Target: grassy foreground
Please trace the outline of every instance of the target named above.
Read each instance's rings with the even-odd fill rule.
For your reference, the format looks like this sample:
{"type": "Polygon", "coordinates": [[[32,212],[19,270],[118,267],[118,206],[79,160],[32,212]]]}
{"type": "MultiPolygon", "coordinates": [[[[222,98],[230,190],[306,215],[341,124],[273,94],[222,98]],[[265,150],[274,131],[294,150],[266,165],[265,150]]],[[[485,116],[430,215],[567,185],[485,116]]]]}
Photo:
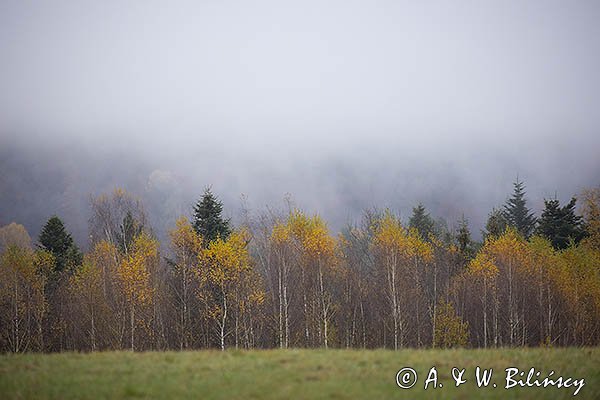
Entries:
{"type": "Polygon", "coordinates": [[[424,399],[428,398],[465,399],[479,398],[496,399],[514,398],[537,399],[573,398],[574,388],[518,388],[504,389],[507,367],[516,367],[527,372],[532,367],[541,372],[541,379],[545,378],[551,369],[556,371],[555,376],[585,378],[585,384],[576,398],[591,399],[600,398],[600,348],[581,349],[422,350],[404,350],[396,352],[385,350],[366,351],[356,350],[289,350],[162,352],[132,353],[127,352],[6,355],[0,356],[0,399],[117,399],[121,398],[250,399],[298,399],[321,398],[344,399],[424,399]],[[418,382],[410,389],[401,389],[396,384],[396,372],[405,367],[412,367],[418,374],[418,382]],[[476,366],[494,369],[489,388],[478,388],[474,378],[476,366]],[[441,388],[423,390],[424,382],[432,366],[436,367],[441,388]],[[466,384],[455,387],[451,373],[452,367],[465,368],[466,384]]]}

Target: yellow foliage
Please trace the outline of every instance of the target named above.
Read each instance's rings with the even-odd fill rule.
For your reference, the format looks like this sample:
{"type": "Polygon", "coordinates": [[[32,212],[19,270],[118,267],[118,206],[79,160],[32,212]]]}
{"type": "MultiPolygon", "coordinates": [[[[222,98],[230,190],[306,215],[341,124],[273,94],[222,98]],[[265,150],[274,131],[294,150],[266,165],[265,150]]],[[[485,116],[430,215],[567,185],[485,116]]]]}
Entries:
{"type": "Polygon", "coordinates": [[[42,350],[43,339],[40,335],[40,329],[47,307],[44,290],[46,282],[45,272],[49,262],[53,262],[53,258],[48,256],[44,253],[40,253],[39,257],[31,249],[10,245],[0,256],[0,303],[9,306],[4,310],[8,313],[0,316],[4,322],[8,320],[12,322],[0,324],[0,336],[7,337],[12,334],[15,340],[10,343],[10,351],[19,352],[27,350],[31,342],[35,341],[38,350],[42,350]],[[26,336],[18,335],[12,329],[20,326],[26,336]],[[34,331],[39,334],[34,337],[34,331]]]}
{"type": "Polygon", "coordinates": [[[491,279],[497,276],[499,272],[497,267],[494,262],[494,258],[488,253],[481,250],[474,259],[469,262],[468,268],[468,272],[473,275],[481,276],[487,279],[491,279]]]}
{"type": "Polygon", "coordinates": [[[250,270],[250,257],[247,248],[247,244],[249,240],[249,233],[245,230],[239,230],[231,233],[231,235],[225,240],[218,238],[210,243],[208,247],[203,252],[203,258],[207,265],[207,274],[204,278],[219,286],[224,287],[232,282],[238,281],[243,273],[250,270]]]}
{"type": "Polygon", "coordinates": [[[336,241],[330,234],[326,223],[320,216],[316,215],[309,217],[299,210],[294,210],[289,216],[285,224],[278,222],[273,228],[271,235],[271,239],[278,244],[294,241],[299,247],[300,252],[306,264],[310,264],[313,261],[318,260],[322,261],[327,260],[329,264],[335,264],[335,257],[336,241]]]}
{"type": "Polygon", "coordinates": [[[306,236],[306,232],[308,231],[310,223],[309,219],[302,211],[298,210],[294,210],[290,215],[288,219],[288,225],[291,232],[295,237],[301,240],[306,236]]]}
{"type": "Polygon", "coordinates": [[[186,271],[190,268],[194,268],[203,258],[203,244],[201,236],[197,234],[188,220],[184,217],[180,217],[176,222],[176,227],[169,232],[169,234],[171,241],[171,246],[176,256],[175,268],[180,272],[186,271]]]}
{"type": "Polygon", "coordinates": [[[271,234],[271,240],[276,243],[279,244],[285,243],[290,241],[292,232],[291,225],[290,223],[284,224],[280,222],[277,222],[273,227],[271,234]]]}
{"type": "Polygon", "coordinates": [[[558,267],[559,261],[557,257],[557,253],[548,239],[536,235],[530,238],[528,245],[529,247],[529,256],[530,260],[525,264],[524,269],[531,275],[538,276],[538,279],[556,279],[556,275],[558,271],[558,267]]]}
{"type": "Polygon", "coordinates": [[[152,266],[158,260],[158,242],[147,234],[143,232],[134,240],[132,252],[124,259],[119,266],[118,275],[125,295],[129,302],[137,304],[147,304],[151,302],[153,292],[150,283],[150,270],[152,266]]]}
{"type": "Polygon", "coordinates": [[[406,232],[398,219],[394,217],[391,213],[386,211],[383,217],[380,219],[375,231],[374,244],[382,249],[386,249],[389,251],[401,250],[406,251],[408,247],[406,237],[406,232]]]}
{"type": "Polygon", "coordinates": [[[388,211],[386,211],[375,228],[374,245],[381,251],[388,255],[393,255],[407,259],[411,259],[416,257],[426,262],[430,262],[433,258],[433,249],[430,243],[423,241],[416,230],[411,230],[407,231],[402,225],[399,219],[397,218],[388,211]]]}
{"type": "Polygon", "coordinates": [[[4,274],[14,275],[31,285],[37,286],[41,283],[40,278],[44,275],[37,273],[41,271],[36,270],[36,254],[31,249],[17,246],[11,245],[2,253],[1,266],[2,264],[1,272],[4,274]]]}
{"type": "Polygon", "coordinates": [[[55,257],[51,252],[44,250],[39,250],[34,253],[33,265],[34,263],[34,268],[37,272],[43,276],[48,277],[54,270],[56,261],[55,257]]]}
{"type": "Polygon", "coordinates": [[[70,283],[69,287],[72,293],[76,295],[86,296],[98,292],[101,286],[102,277],[100,269],[86,258],[83,263],[70,278],[70,283]]]}
{"type": "Polygon", "coordinates": [[[227,311],[232,305],[239,312],[243,314],[250,304],[263,304],[265,297],[260,276],[252,267],[251,261],[247,246],[250,238],[249,232],[244,229],[233,231],[226,240],[219,238],[209,243],[208,247],[199,255],[201,268],[196,271],[203,285],[198,292],[199,299],[206,303],[209,316],[215,320],[220,320],[219,324],[224,328],[227,311]],[[218,293],[214,290],[218,288],[218,293]]]}
{"type": "MultiPolygon", "coordinates": [[[[585,246],[573,246],[560,253],[560,257],[563,261],[557,282],[559,289],[567,301],[571,312],[576,315],[581,315],[583,319],[591,321],[600,319],[600,252],[585,246]]],[[[580,329],[585,329],[585,326],[579,326],[580,329]]]]}
{"type": "Polygon", "coordinates": [[[92,251],[89,256],[92,261],[97,265],[107,269],[112,270],[116,263],[118,259],[118,249],[114,244],[109,242],[105,240],[102,240],[96,243],[92,251]]]}
{"type": "Polygon", "coordinates": [[[335,245],[335,241],[329,234],[329,232],[325,222],[318,216],[314,216],[309,219],[309,223],[302,242],[304,248],[308,255],[317,258],[322,256],[329,257],[333,255],[335,245]]]}
{"type": "Polygon", "coordinates": [[[177,250],[180,250],[184,249],[191,252],[199,252],[202,248],[202,238],[197,234],[188,220],[184,217],[179,217],[176,222],[176,227],[169,232],[172,247],[177,250]]]}
{"type": "Polygon", "coordinates": [[[521,237],[514,228],[508,228],[503,235],[497,238],[491,237],[486,238],[483,246],[475,258],[470,263],[468,269],[471,273],[482,275],[488,278],[497,276],[500,270],[509,266],[518,270],[527,271],[528,267],[531,263],[530,253],[527,241],[521,237]]]}
{"type": "Polygon", "coordinates": [[[413,228],[409,230],[408,235],[408,241],[411,251],[411,256],[420,258],[423,262],[431,262],[433,259],[433,248],[431,244],[423,240],[422,239],[417,230],[413,228]]]}
{"type": "Polygon", "coordinates": [[[453,306],[451,303],[442,302],[438,306],[436,312],[436,323],[434,335],[434,347],[446,348],[463,347],[467,345],[469,336],[468,322],[463,322],[461,317],[457,315],[453,306]]]}
{"type": "Polygon", "coordinates": [[[589,237],[585,239],[585,242],[597,250],[600,250],[600,187],[596,188],[584,190],[582,194],[583,198],[582,208],[582,212],[586,225],[586,229],[589,235],[589,237]]]}

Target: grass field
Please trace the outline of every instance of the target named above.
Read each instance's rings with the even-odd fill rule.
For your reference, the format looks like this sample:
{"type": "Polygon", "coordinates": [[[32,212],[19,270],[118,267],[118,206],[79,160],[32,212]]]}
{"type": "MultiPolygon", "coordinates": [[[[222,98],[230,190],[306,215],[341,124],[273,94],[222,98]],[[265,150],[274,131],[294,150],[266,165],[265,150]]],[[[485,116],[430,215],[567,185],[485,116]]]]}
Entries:
{"type": "Polygon", "coordinates": [[[127,352],[6,355],[0,356],[0,399],[117,399],[121,398],[196,399],[298,399],[321,398],[344,399],[427,399],[431,398],[462,399],[482,398],[491,399],[519,398],[530,399],[572,399],[575,388],[505,388],[506,367],[516,367],[527,373],[532,366],[541,371],[540,380],[546,377],[550,370],[556,371],[553,377],[585,378],[585,385],[575,398],[600,399],[600,348],[581,349],[423,350],[404,350],[396,352],[384,350],[365,351],[355,350],[293,350],[164,352],[131,353],[127,352]],[[400,389],[396,383],[396,372],[405,367],[412,367],[418,374],[418,382],[410,389],[400,389]],[[478,388],[474,378],[476,366],[493,369],[492,379],[488,388],[478,388]],[[438,381],[443,387],[423,389],[424,382],[432,365],[438,372],[438,381]],[[465,368],[466,383],[456,388],[451,373],[452,367],[465,368]]]}

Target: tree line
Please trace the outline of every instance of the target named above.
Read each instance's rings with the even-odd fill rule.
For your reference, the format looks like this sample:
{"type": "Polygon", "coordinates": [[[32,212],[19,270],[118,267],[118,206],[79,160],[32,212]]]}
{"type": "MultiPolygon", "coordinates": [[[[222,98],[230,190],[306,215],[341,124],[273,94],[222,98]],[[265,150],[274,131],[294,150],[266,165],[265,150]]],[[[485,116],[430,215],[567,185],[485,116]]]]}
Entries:
{"type": "Polygon", "coordinates": [[[141,201],[122,189],[92,198],[89,224],[90,250],[83,255],[59,218],[53,215],[45,224],[35,245],[23,226],[15,223],[0,228],[0,350],[4,352],[197,349],[318,347],[353,348],[548,346],[597,345],[600,340],[600,188],[584,190],[578,211],[575,198],[563,205],[556,199],[548,199],[539,218],[528,209],[523,182],[516,181],[512,194],[503,206],[490,212],[481,244],[472,240],[467,220],[463,217],[454,231],[441,220],[435,220],[420,203],[406,223],[390,210],[365,210],[360,221],[347,226],[334,236],[323,219],[291,206],[285,211],[268,210],[245,218],[236,228],[223,215],[223,205],[208,188],[194,207],[192,219],[180,217],[169,232],[169,243],[160,244],[153,232],[141,201]]]}

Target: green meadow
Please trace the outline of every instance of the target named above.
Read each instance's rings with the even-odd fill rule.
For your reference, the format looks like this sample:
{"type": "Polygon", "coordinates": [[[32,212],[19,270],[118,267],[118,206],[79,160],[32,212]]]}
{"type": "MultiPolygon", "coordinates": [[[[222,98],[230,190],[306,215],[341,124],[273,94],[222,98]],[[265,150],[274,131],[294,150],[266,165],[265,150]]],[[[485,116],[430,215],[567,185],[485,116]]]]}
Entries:
{"type": "Polygon", "coordinates": [[[545,378],[552,369],[556,372],[552,377],[584,379],[585,383],[575,398],[590,399],[600,398],[600,348],[536,349],[461,350],[402,350],[397,352],[386,350],[287,350],[156,352],[132,353],[128,352],[76,353],[0,355],[0,399],[368,399],[471,399],[475,398],[498,399],[514,398],[525,399],[571,399],[576,388],[536,387],[520,387],[505,389],[506,368],[515,367],[526,373],[533,367],[540,373],[539,380],[545,378]],[[396,373],[404,367],[412,367],[418,374],[418,382],[411,389],[400,389],[396,383],[396,373]],[[474,373],[477,366],[493,370],[489,386],[484,388],[477,387],[474,373]],[[424,389],[424,383],[432,366],[436,366],[438,387],[424,389]],[[465,383],[456,388],[451,373],[453,366],[465,370],[463,377],[465,383]]]}

